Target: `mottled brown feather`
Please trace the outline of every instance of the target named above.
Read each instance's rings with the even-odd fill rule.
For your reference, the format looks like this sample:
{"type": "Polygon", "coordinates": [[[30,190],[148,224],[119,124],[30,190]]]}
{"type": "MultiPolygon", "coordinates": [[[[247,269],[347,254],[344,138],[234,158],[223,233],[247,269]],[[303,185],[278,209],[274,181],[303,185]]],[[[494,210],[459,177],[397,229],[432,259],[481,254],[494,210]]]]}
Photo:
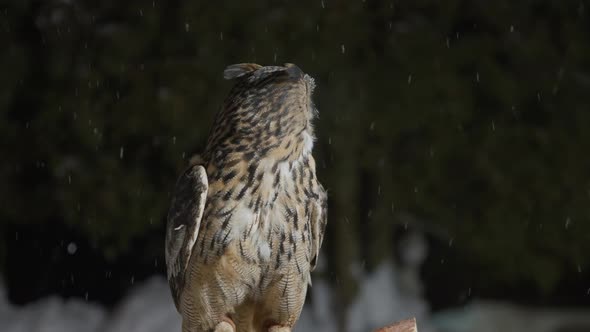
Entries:
{"type": "MultiPolygon", "coordinates": [[[[170,285],[179,311],[183,319],[183,331],[211,331],[223,321],[231,321],[238,331],[264,331],[273,324],[291,328],[298,319],[304,302],[311,271],[316,265],[327,221],[327,206],[326,193],[316,178],[315,162],[311,153],[314,139],[313,122],[316,111],[311,98],[315,85],[313,79],[292,64],[265,67],[255,64],[235,64],[224,70],[224,78],[234,80],[234,85],[216,117],[204,151],[197,157],[191,159],[192,166],[206,169],[207,185],[207,196],[199,223],[196,241],[191,248],[184,247],[185,242],[167,236],[167,246],[179,252],[190,252],[187,263],[181,260],[179,266],[167,261],[169,270],[185,267],[180,273],[169,273],[170,285]]],[[[186,210],[194,214],[194,200],[184,186],[204,186],[194,183],[177,186],[171,211],[186,210]]],[[[178,223],[177,213],[170,212],[168,229],[174,229],[178,223]]],[[[183,219],[194,220],[194,215],[187,214],[183,219]]],[[[178,182],[191,181],[184,175],[178,182]]]]}

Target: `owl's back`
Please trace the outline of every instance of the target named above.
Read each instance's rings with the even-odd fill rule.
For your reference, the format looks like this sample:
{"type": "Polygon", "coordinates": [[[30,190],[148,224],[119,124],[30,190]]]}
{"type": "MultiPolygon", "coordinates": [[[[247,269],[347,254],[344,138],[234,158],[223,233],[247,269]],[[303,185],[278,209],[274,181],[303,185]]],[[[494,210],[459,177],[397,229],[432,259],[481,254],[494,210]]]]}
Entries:
{"type": "MultiPolygon", "coordinates": [[[[326,223],[326,193],[316,179],[314,159],[311,154],[314,138],[312,122],[316,111],[311,100],[314,81],[293,65],[266,67],[250,64],[229,66],[224,75],[237,81],[215,121],[203,154],[194,160],[206,170],[208,187],[201,219],[180,295],[179,310],[183,316],[183,331],[198,331],[215,328],[222,321],[230,321],[237,326],[237,331],[260,331],[274,325],[292,327],[298,318],[304,302],[311,271],[316,263],[326,223]]],[[[187,202],[186,209],[191,210],[191,203],[187,202]]]]}

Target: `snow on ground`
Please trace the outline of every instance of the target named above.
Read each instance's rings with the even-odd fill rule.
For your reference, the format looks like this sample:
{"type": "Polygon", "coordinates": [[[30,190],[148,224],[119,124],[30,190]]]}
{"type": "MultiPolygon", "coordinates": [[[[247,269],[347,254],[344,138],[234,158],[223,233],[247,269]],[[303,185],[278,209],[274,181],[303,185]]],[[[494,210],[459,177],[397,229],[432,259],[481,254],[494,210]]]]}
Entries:
{"type": "MultiPolygon", "coordinates": [[[[525,308],[503,303],[476,301],[460,309],[453,309],[430,316],[425,301],[404,291],[399,285],[401,273],[391,265],[385,264],[372,273],[360,276],[361,284],[359,295],[349,310],[348,319],[349,332],[368,332],[375,327],[386,325],[396,320],[417,316],[419,332],[487,332],[498,331],[509,332],[524,331],[537,332],[590,331],[590,310],[538,309],[525,308]]],[[[24,306],[19,307],[8,303],[3,285],[0,279],[0,332],[169,332],[180,331],[180,318],[172,302],[167,283],[164,278],[157,276],[139,284],[110,312],[101,306],[78,299],[64,300],[54,295],[24,306]]],[[[317,331],[336,332],[335,320],[329,309],[331,301],[331,290],[327,283],[316,279],[310,291],[312,302],[305,307],[295,332],[317,331]]]]}
{"type": "Polygon", "coordinates": [[[313,287],[308,290],[311,295],[311,304],[306,305],[303,310],[299,320],[293,332],[321,331],[324,332],[336,332],[336,327],[334,323],[334,316],[330,310],[331,302],[330,298],[331,294],[329,285],[324,280],[317,280],[313,282],[313,287]]]}
{"type": "MultiPolygon", "coordinates": [[[[180,331],[181,321],[172,301],[166,280],[158,275],[139,284],[110,312],[100,306],[78,299],[65,300],[55,296],[49,297],[22,307],[13,306],[7,301],[3,286],[0,282],[0,332],[68,332],[72,331],[107,332],[159,332],[180,331]]],[[[425,305],[422,300],[410,299],[403,299],[393,284],[394,276],[392,266],[386,264],[372,274],[366,276],[357,301],[350,310],[350,332],[364,332],[379,325],[386,325],[395,319],[408,318],[425,312],[425,305]]],[[[336,332],[335,319],[330,310],[331,302],[331,289],[325,281],[315,280],[310,292],[312,301],[305,308],[294,332],[318,331],[336,332]]]]}
{"type": "Polygon", "coordinates": [[[162,277],[157,276],[148,280],[133,290],[119,305],[111,316],[106,321],[101,331],[110,332],[148,332],[181,331],[181,321],[180,316],[177,312],[171,296],[167,281],[162,277]]]}
{"type": "Polygon", "coordinates": [[[79,331],[100,331],[100,327],[106,316],[105,312],[101,307],[78,300],[69,300],[65,301],[55,296],[49,297],[23,307],[13,307],[7,301],[2,287],[0,292],[0,331],[5,332],[56,332],[79,331]]]}
{"type": "MultiPolygon", "coordinates": [[[[385,263],[372,273],[364,277],[361,283],[359,295],[349,310],[347,318],[347,324],[352,332],[370,331],[377,328],[391,324],[392,322],[415,317],[420,321],[424,321],[427,316],[428,306],[424,300],[409,294],[404,294],[398,287],[397,277],[391,264],[385,263]]],[[[423,326],[420,331],[425,331],[423,326]]]]}
{"type": "Polygon", "coordinates": [[[482,301],[475,301],[462,308],[449,310],[438,314],[433,317],[433,322],[440,332],[520,332],[524,331],[537,332],[585,332],[590,331],[590,311],[586,309],[562,309],[558,308],[534,309],[505,303],[482,301]]]}
{"type": "Polygon", "coordinates": [[[65,300],[56,296],[51,296],[25,306],[19,307],[11,305],[7,300],[3,285],[0,281],[0,332],[113,332],[117,331],[133,332],[180,331],[180,322],[170,296],[167,284],[162,277],[154,277],[134,289],[111,314],[101,306],[78,299],[65,300]]]}

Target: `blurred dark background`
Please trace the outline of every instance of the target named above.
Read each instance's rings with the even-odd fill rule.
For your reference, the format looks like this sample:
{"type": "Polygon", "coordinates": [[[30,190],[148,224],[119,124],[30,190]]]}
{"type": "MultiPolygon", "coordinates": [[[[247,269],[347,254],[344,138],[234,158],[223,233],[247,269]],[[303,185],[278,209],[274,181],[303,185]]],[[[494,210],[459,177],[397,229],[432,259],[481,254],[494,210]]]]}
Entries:
{"type": "Polygon", "coordinates": [[[321,254],[327,266],[313,277],[326,279],[333,285],[339,313],[353,300],[360,286],[351,265],[370,272],[386,261],[399,262],[399,241],[408,231],[424,233],[430,251],[419,273],[425,285],[425,296],[434,311],[468,303],[472,297],[504,300],[534,306],[590,306],[590,26],[588,1],[312,1],[142,1],[22,0],[0,3],[0,138],[3,160],[0,167],[0,267],[11,303],[24,304],[49,294],[85,298],[112,307],[134,283],[164,272],[163,247],[165,217],[175,179],[192,154],[202,149],[210,124],[231,84],[221,78],[226,65],[241,62],[268,64],[296,63],[319,83],[314,98],[320,112],[315,152],[319,176],[330,196],[328,235],[321,254]]]}

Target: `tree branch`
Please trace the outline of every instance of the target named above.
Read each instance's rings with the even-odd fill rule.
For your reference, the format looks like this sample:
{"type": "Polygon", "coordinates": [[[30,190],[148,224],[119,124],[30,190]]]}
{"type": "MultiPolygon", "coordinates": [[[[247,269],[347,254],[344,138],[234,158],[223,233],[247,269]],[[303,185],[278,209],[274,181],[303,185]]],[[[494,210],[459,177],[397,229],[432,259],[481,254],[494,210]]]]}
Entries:
{"type": "Polygon", "coordinates": [[[374,331],[375,332],[417,332],[416,318],[412,318],[410,319],[409,319],[394,323],[394,324],[380,328],[374,331]]]}

